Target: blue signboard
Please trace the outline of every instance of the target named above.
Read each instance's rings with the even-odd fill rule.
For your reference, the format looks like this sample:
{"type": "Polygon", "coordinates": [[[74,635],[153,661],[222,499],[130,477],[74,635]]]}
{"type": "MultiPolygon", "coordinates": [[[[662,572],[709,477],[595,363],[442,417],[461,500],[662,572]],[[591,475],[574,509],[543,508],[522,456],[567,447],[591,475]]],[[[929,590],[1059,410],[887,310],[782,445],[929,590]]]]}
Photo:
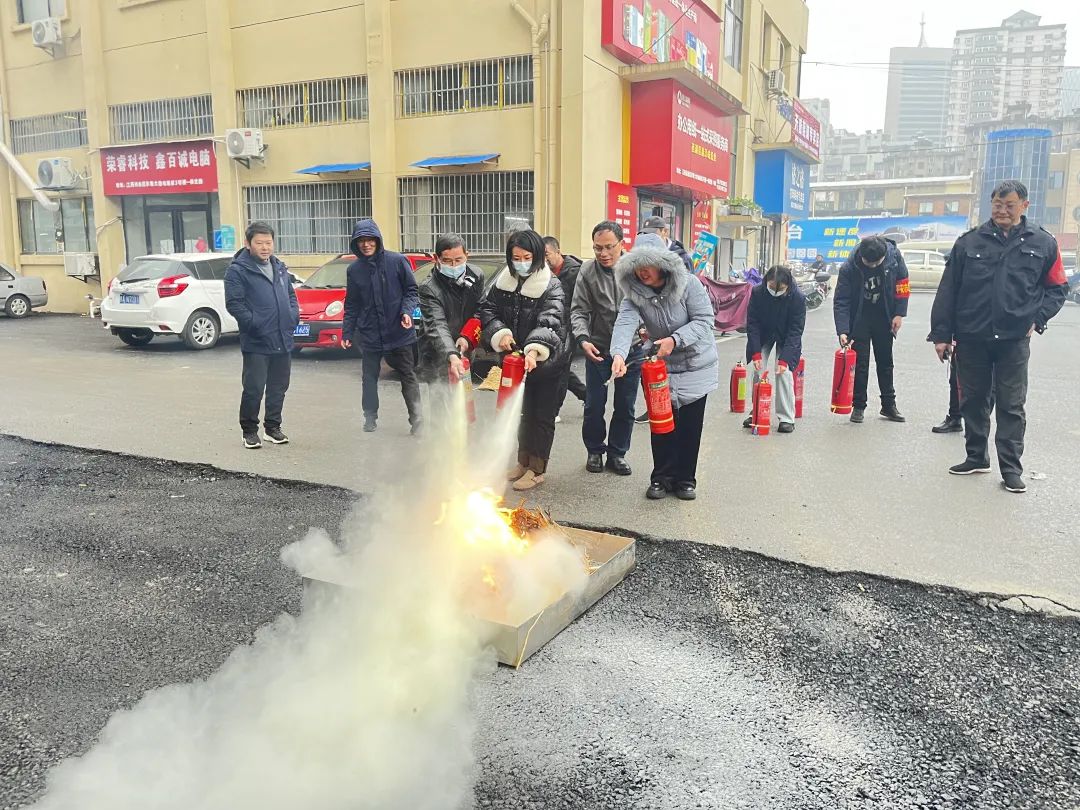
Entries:
{"type": "Polygon", "coordinates": [[[234,226],[228,225],[222,225],[221,228],[214,231],[214,252],[234,252],[236,249],[236,232],[234,226]]]}
{"type": "Polygon", "coordinates": [[[951,243],[969,228],[966,216],[906,216],[857,218],[820,218],[792,221],[788,228],[788,258],[794,260],[812,260],[819,254],[831,261],[845,260],[863,237],[880,233],[902,246],[906,243],[951,243]]]}
{"type": "Polygon", "coordinates": [[[809,210],[809,168],[806,162],[783,150],[772,150],[757,153],[755,161],[754,201],[762,207],[763,213],[770,216],[786,215],[794,218],[805,217],[809,210]]]}

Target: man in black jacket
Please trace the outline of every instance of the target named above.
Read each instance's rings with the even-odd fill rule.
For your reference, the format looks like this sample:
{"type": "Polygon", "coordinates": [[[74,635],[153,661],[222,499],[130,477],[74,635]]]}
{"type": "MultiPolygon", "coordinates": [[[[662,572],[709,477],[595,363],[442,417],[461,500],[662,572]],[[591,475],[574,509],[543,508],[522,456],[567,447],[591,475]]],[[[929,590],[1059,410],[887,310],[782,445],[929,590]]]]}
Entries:
{"type": "Polygon", "coordinates": [[[646,220],[640,232],[644,233],[655,233],[663,239],[669,250],[676,253],[690,272],[694,272],[692,257],[681,242],[670,238],[670,227],[666,220],[658,216],[653,216],[646,220]]]}
{"type": "Polygon", "coordinates": [[[1052,234],[1028,222],[1025,215],[1029,204],[1027,187],[1017,181],[1004,181],[991,194],[991,219],[960,237],[952,249],[933,305],[929,337],[940,360],[947,360],[954,340],[966,442],[967,460],[950,468],[950,474],[963,475],[990,471],[988,448],[991,402],[997,413],[996,450],[1004,488],[1017,494],[1026,491],[1021,462],[1026,425],[1027,370],[1032,332],[1042,333],[1064,304],[1068,287],[1058,246],[1052,234]]]}
{"type": "Polygon", "coordinates": [[[246,247],[237,252],[227,271],[224,284],[227,310],[239,324],[243,369],[242,375],[243,391],[240,408],[240,423],[245,448],[258,450],[262,445],[258,432],[260,408],[265,394],[264,428],[266,440],[277,445],[290,441],[281,429],[284,398],[290,382],[293,334],[299,321],[299,306],[286,266],[274,254],[274,231],[267,223],[255,222],[248,226],[245,233],[246,247]]]}
{"type": "MultiPolygon", "coordinates": [[[[548,266],[559,280],[565,292],[567,322],[569,325],[570,308],[578,275],[582,265],[581,260],[573,255],[562,253],[560,244],[554,236],[544,236],[545,256],[548,266]]],[[[567,364],[562,383],[563,388],[560,400],[560,411],[567,391],[572,392],[583,404],[585,400],[585,385],[575,372],[572,363],[567,364]]]]}
{"type": "Polygon", "coordinates": [[[468,256],[463,238],[457,234],[444,234],[436,240],[435,251],[437,263],[430,275],[419,287],[419,298],[422,318],[418,325],[420,356],[422,375],[427,382],[447,379],[451,370],[458,380],[466,376],[462,358],[474,347],[468,338],[462,336],[462,330],[470,319],[476,318],[478,304],[484,292],[485,280],[483,271],[468,264],[468,256]]]}
{"type": "Polygon", "coordinates": [[[867,399],[870,353],[873,348],[881,401],[880,415],[893,422],[906,421],[897,409],[893,373],[893,343],[907,313],[910,288],[908,269],[895,243],[879,235],[865,237],[842,266],[839,272],[834,302],[834,323],[842,347],[852,343],[856,354],[853,408],[849,421],[863,423],[867,399]]]}

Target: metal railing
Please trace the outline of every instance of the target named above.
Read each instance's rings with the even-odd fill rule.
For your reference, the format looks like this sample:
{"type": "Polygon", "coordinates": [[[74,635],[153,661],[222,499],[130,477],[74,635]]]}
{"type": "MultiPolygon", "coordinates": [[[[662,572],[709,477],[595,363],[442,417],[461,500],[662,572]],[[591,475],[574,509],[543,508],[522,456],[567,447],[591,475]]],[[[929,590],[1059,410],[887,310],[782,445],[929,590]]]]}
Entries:
{"type": "Polygon", "coordinates": [[[509,57],[403,70],[395,72],[396,111],[398,117],[416,117],[482,110],[500,109],[531,104],[534,92],[531,55],[509,57]]]}
{"type": "Polygon", "coordinates": [[[237,94],[238,118],[244,127],[263,128],[300,127],[368,120],[368,97],[367,76],[360,75],[346,77],[299,82],[239,90],[237,94]]]}
{"type": "Polygon", "coordinates": [[[12,151],[17,154],[54,151],[81,147],[88,144],[86,110],[78,110],[10,120],[12,151]]]}
{"type": "Polygon", "coordinates": [[[402,244],[406,250],[430,251],[439,235],[450,232],[461,234],[470,252],[503,254],[505,247],[506,235],[513,225],[532,223],[534,214],[534,179],[532,170],[454,175],[402,177],[398,182],[402,244]]]}
{"type": "Polygon", "coordinates": [[[111,143],[145,142],[206,136],[214,134],[212,96],[204,95],[139,102],[109,106],[111,143]]]}
{"type": "Polygon", "coordinates": [[[371,183],[366,181],[308,183],[251,186],[244,188],[247,221],[267,221],[276,231],[275,251],[282,254],[335,254],[347,251],[353,227],[357,220],[371,216],[371,183]]]}

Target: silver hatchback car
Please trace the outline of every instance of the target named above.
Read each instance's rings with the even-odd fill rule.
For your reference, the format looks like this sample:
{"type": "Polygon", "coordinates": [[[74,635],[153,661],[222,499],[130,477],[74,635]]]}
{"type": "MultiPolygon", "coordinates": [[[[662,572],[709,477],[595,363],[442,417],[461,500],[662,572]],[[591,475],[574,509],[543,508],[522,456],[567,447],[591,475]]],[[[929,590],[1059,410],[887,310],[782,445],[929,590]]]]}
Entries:
{"type": "Polygon", "coordinates": [[[28,316],[33,308],[45,306],[49,302],[45,281],[41,277],[24,276],[8,266],[0,263],[0,307],[9,318],[23,318],[28,316]]]}

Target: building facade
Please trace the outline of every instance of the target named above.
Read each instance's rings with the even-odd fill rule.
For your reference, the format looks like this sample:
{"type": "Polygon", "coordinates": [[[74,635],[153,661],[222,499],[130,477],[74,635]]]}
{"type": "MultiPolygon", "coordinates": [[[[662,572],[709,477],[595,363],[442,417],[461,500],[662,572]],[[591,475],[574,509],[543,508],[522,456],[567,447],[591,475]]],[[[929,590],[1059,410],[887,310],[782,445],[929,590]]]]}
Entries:
{"type": "Polygon", "coordinates": [[[909,144],[918,139],[927,141],[932,145],[943,145],[945,136],[950,64],[952,57],[952,48],[928,48],[923,40],[918,47],[897,47],[890,49],[888,86],[886,104],[885,137],[891,144],[909,144]]]}
{"type": "Polygon", "coordinates": [[[975,192],[972,175],[946,177],[914,177],[887,179],[812,183],[812,217],[866,217],[886,215],[893,216],[959,216],[970,217],[973,207],[975,192]]]}
{"type": "Polygon", "coordinates": [[[125,263],[144,253],[235,249],[249,220],[268,220],[278,231],[278,252],[301,277],[346,249],[354,220],[374,215],[390,248],[430,251],[439,232],[460,231],[474,253],[501,253],[507,230],[520,222],[558,236],[570,252],[585,254],[595,222],[617,216],[632,235],[650,214],[667,217],[675,235],[690,243],[698,229],[716,229],[725,240],[726,260],[778,252],[787,215],[718,218],[718,199],[757,196],[755,181],[791,185],[799,166],[777,174],[756,172],[757,155],[778,151],[807,166],[816,157],[808,116],[794,113],[809,14],[803,0],[601,0],[584,4],[559,0],[481,0],[465,6],[416,0],[375,0],[347,5],[319,0],[263,0],[109,0],[96,4],[57,0],[18,0],[0,6],[0,90],[4,139],[30,177],[47,176],[40,199],[0,161],[0,259],[47,279],[53,311],[85,311],[87,295],[98,297],[125,263]],[[72,256],[96,257],[98,275],[71,273],[72,256]],[[453,61],[440,57],[449,41],[453,61]]]}

